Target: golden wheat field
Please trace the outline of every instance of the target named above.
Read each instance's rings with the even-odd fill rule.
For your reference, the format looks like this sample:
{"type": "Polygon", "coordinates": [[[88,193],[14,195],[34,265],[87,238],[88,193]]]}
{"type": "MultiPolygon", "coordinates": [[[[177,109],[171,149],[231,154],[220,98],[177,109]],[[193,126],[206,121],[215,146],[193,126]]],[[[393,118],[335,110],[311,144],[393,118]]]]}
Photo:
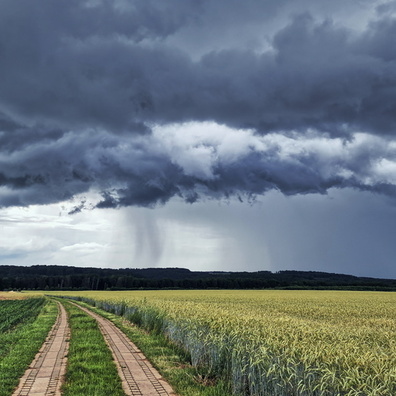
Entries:
{"type": "Polygon", "coordinates": [[[27,298],[27,294],[26,293],[10,292],[1,292],[0,290],[0,300],[14,300],[27,298]]]}
{"type": "Polygon", "coordinates": [[[122,315],[148,329],[165,333],[170,339],[190,352],[192,364],[207,366],[211,375],[224,377],[231,383],[233,395],[396,395],[396,293],[371,292],[323,291],[206,291],[133,291],[111,292],[58,292],[64,295],[79,297],[99,307],[122,315]]]}

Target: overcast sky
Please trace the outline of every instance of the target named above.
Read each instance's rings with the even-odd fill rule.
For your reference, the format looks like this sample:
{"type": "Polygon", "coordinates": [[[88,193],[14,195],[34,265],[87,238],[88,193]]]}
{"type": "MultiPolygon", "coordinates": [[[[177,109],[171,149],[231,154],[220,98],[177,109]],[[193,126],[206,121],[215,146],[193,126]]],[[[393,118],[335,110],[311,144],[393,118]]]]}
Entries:
{"type": "Polygon", "coordinates": [[[49,264],[108,267],[182,267],[194,270],[313,270],[396,279],[396,1],[376,0],[138,0],[2,0],[0,10],[0,264],[49,264]]]}

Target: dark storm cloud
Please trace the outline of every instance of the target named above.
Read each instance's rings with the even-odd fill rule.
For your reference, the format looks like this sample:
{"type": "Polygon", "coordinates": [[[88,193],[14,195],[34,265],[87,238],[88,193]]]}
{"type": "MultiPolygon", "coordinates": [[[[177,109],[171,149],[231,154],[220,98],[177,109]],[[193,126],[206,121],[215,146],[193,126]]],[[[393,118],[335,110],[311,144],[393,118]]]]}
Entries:
{"type": "MultiPolygon", "coordinates": [[[[166,39],[190,24],[207,27],[208,20],[205,10],[217,9],[217,15],[225,2],[219,1],[210,7],[208,2],[170,2],[166,7],[155,1],[126,3],[119,2],[43,1],[39,5],[26,1],[14,2],[6,1],[2,3],[0,18],[1,87],[0,98],[4,113],[27,124],[42,123],[65,128],[100,126],[116,131],[145,131],[151,123],[211,120],[233,126],[254,128],[261,132],[289,129],[321,128],[330,133],[358,129],[380,133],[393,133],[395,125],[395,46],[390,41],[395,35],[395,20],[387,15],[371,24],[367,30],[356,35],[328,20],[323,22],[307,14],[294,17],[287,26],[275,29],[270,39],[271,49],[259,54],[255,51],[239,48],[211,51],[194,62],[189,53],[167,44],[166,39]]],[[[242,21],[261,18],[264,22],[280,7],[270,3],[251,1],[241,16],[242,21]]],[[[225,25],[231,19],[239,26],[236,12],[242,8],[234,1],[224,14],[225,25]]]]}
{"type": "MultiPolygon", "coordinates": [[[[0,156],[0,186],[2,206],[25,206],[31,204],[45,204],[67,200],[91,190],[101,192],[102,198],[96,207],[104,208],[133,205],[150,206],[156,203],[164,203],[177,194],[190,203],[204,196],[219,198],[238,196],[245,200],[275,188],[287,195],[306,193],[325,193],[329,188],[353,186],[360,189],[381,191],[394,195],[392,172],[396,159],[396,148],[389,147],[379,138],[371,138],[367,135],[347,143],[338,140],[313,137],[309,140],[297,138],[283,137],[275,134],[264,137],[259,137],[247,132],[226,130],[216,132],[216,126],[212,126],[214,140],[207,136],[191,136],[190,126],[186,125],[172,132],[179,142],[172,141],[172,133],[159,134],[156,130],[150,137],[139,136],[133,139],[127,136],[118,136],[103,132],[67,133],[58,138],[44,140],[34,143],[0,156]],[[228,131],[237,142],[221,135],[228,131]],[[386,163],[382,161],[385,149],[387,153],[386,163]],[[185,137],[179,137],[184,129],[185,137]]],[[[84,200],[71,211],[76,213],[87,206],[84,200]]]]}
{"type": "MultiPolygon", "coordinates": [[[[370,24],[359,30],[348,29],[338,19],[342,3],[349,10],[368,3],[345,2],[275,1],[153,1],[81,1],[71,0],[30,2],[5,0],[0,7],[0,206],[39,204],[62,201],[90,191],[101,192],[102,198],[97,207],[137,205],[149,206],[178,194],[191,202],[202,196],[226,197],[232,195],[253,196],[275,188],[286,194],[316,192],[324,193],[328,188],[349,186],[393,193],[392,167],[394,152],[378,142],[378,151],[367,149],[369,143],[355,146],[363,152],[345,159],[340,152],[325,156],[313,149],[300,150],[291,156],[284,149],[292,142],[312,141],[308,131],[314,130],[332,141],[341,136],[346,143],[353,142],[356,131],[392,139],[396,128],[396,45],[392,41],[396,34],[396,24],[391,5],[379,7],[370,24]],[[189,129],[179,128],[178,152],[163,149],[169,142],[166,136],[159,137],[151,131],[160,125],[211,121],[234,128],[251,128],[249,138],[267,146],[237,153],[233,161],[217,156],[218,142],[193,141],[193,147],[183,141],[189,129]],[[276,131],[279,135],[273,144],[259,140],[276,131]],[[192,163],[179,162],[192,149],[192,163]],[[213,35],[213,42],[199,38],[213,35]]],[[[85,206],[81,204],[75,207],[76,213],[85,206]]]]}

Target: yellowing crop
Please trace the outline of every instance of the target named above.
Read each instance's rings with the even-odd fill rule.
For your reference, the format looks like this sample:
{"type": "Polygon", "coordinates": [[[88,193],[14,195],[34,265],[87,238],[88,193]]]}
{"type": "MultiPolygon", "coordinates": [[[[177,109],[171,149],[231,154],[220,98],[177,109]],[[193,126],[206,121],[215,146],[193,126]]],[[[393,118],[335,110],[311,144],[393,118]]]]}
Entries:
{"type": "Polygon", "coordinates": [[[396,395],[396,293],[315,291],[136,291],[114,292],[77,292],[59,293],[87,298],[102,308],[121,314],[150,329],[163,332],[172,340],[182,346],[190,352],[193,365],[205,365],[211,374],[224,376],[229,380],[235,395],[362,395],[396,395]]]}

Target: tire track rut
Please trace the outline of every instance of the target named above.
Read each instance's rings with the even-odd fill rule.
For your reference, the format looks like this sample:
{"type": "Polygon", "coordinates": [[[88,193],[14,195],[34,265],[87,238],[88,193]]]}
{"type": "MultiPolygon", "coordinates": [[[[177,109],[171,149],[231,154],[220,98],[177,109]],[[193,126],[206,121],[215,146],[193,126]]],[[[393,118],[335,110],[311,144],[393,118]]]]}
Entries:
{"type": "Polygon", "coordinates": [[[68,325],[67,315],[63,305],[58,302],[58,316],[56,321],[49,333],[46,340],[30,366],[25,372],[12,396],[61,396],[60,388],[62,384],[66,369],[68,345],[68,340],[70,336],[70,329],[68,325]]]}
{"type": "Polygon", "coordinates": [[[127,395],[134,396],[171,396],[176,395],[170,386],[150,363],[142,353],[129,339],[123,332],[110,321],[84,307],[74,303],[73,304],[97,320],[100,329],[112,353],[117,366],[118,372],[122,380],[124,390],[127,395]]]}

